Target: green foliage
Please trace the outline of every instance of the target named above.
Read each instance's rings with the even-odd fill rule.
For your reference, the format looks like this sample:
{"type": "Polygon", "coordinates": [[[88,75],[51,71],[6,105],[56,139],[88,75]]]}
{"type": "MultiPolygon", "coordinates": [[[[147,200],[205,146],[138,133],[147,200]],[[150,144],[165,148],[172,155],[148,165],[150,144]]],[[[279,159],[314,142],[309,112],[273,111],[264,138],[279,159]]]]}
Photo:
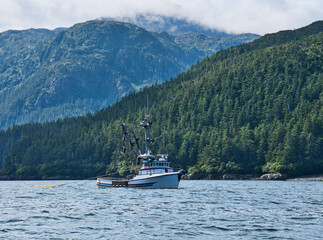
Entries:
{"type": "Polygon", "coordinates": [[[146,97],[149,96],[150,112],[154,122],[151,131],[157,140],[151,148],[155,154],[162,148],[162,132],[165,126],[166,134],[167,152],[181,165],[191,173],[213,174],[279,172],[291,175],[318,174],[323,173],[323,77],[322,73],[323,31],[322,21],[315,24],[313,35],[307,28],[297,31],[297,39],[286,40],[291,32],[277,34],[285,40],[269,41],[266,37],[255,42],[221,51],[194,65],[191,69],[160,85],[154,85],[136,94],[132,93],[113,105],[92,115],[64,119],[49,123],[15,126],[0,133],[0,155],[3,160],[1,174],[22,178],[28,173],[36,174],[40,177],[63,176],[82,178],[90,177],[118,171],[120,175],[126,175],[134,155],[130,153],[124,155],[120,155],[121,139],[120,123],[125,122],[130,126],[137,124],[145,112],[146,97]],[[319,27],[322,33],[316,33],[319,27]]]}
{"type": "MultiPolygon", "coordinates": [[[[0,128],[5,129],[16,124],[35,122],[43,122],[65,117],[83,115],[89,112],[94,112],[113,103],[130,92],[137,91],[146,86],[162,82],[187,69],[198,60],[217,51],[220,47],[224,48],[243,43],[258,36],[251,36],[245,39],[238,37],[236,42],[223,39],[207,37],[200,34],[184,38],[190,40],[179,43],[175,41],[182,36],[171,36],[165,32],[160,33],[147,31],[132,24],[107,21],[88,21],[59,32],[42,29],[33,29],[22,31],[8,31],[0,34],[0,128]],[[189,48],[193,40],[195,48],[189,48]]],[[[236,37],[231,35],[230,39],[236,37]]]]}

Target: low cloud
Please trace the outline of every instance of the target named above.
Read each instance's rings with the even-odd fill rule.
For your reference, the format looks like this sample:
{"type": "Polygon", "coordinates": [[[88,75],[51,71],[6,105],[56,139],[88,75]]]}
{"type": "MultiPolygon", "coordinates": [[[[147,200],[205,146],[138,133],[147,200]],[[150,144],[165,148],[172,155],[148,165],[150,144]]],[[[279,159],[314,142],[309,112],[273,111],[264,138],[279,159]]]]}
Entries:
{"type": "Polygon", "coordinates": [[[11,29],[44,28],[68,27],[76,23],[104,17],[131,17],[137,14],[156,14],[184,18],[194,22],[199,23],[208,27],[235,33],[249,32],[261,34],[276,32],[280,30],[298,28],[306,25],[321,19],[323,15],[323,1],[319,0],[273,0],[269,1],[265,0],[66,0],[0,0],[0,31],[11,29]]]}

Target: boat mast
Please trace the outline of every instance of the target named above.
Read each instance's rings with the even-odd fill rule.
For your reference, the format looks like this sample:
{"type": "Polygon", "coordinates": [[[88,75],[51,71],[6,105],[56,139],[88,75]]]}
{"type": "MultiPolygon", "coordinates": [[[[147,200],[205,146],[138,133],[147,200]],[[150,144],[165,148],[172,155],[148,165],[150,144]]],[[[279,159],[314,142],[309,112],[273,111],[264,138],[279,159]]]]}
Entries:
{"type": "MultiPolygon", "coordinates": [[[[147,137],[147,132],[148,124],[147,125],[146,123],[145,132],[145,153],[148,153],[149,148],[148,150],[147,137]]],[[[145,117],[147,123],[148,123],[149,117],[148,110],[149,109],[148,102],[148,94],[147,97],[147,103],[146,107],[147,105],[145,117]]]]}
{"type": "Polygon", "coordinates": [[[148,106],[148,95],[147,97],[147,106],[144,121],[143,119],[140,123],[141,125],[144,129],[144,133],[145,139],[144,138],[145,146],[145,152],[146,154],[150,154],[148,144],[154,141],[154,139],[153,138],[149,138],[148,135],[149,130],[148,129],[151,124],[152,126],[152,121],[149,121],[148,106]]]}

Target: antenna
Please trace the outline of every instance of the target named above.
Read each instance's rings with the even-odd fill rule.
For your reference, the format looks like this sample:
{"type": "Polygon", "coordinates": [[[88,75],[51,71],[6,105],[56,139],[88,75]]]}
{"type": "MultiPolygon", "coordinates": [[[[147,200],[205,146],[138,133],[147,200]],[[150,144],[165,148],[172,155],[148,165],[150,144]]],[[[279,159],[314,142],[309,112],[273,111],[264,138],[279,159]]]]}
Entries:
{"type": "Polygon", "coordinates": [[[166,130],[164,125],[163,138],[163,144],[166,149],[166,135],[165,137],[166,130]]]}

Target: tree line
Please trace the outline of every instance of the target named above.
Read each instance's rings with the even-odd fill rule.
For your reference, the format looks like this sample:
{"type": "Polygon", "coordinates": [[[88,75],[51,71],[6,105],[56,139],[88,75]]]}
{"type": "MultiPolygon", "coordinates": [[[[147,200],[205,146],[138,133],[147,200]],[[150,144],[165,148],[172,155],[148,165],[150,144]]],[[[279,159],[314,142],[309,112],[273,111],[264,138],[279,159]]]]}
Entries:
{"type": "MultiPolygon", "coordinates": [[[[228,49],[206,58],[181,74],[165,83],[147,88],[137,94],[131,93],[110,107],[82,117],[74,117],[47,123],[16,126],[0,133],[0,153],[2,164],[0,175],[15,178],[85,178],[116,172],[120,176],[128,174],[133,157],[132,153],[121,154],[121,123],[125,122],[129,128],[136,126],[143,117],[146,110],[146,98],[149,97],[149,112],[153,121],[151,132],[157,140],[152,146],[153,153],[166,152],[190,173],[201,173],[205,175],[216,175],[228,173],[252,173],[256,174],[281,172],[293,176],[308,174],[321,174],[323,170],[323,102],[322,33],[311,34],[304,28],[303,36],[298,32],[296,41],[292,36],[293,32],[285,33],[283,42],[269,44],[271,36],[262,38],[252,43],[228,49]],[[165,127],[166,147],[163,143],[162,136],[165,127]],[[292,40],[287,41],[289,34],[292,40]]],[[[142,130],[138,129],[139,137],[142,130]]]]}

